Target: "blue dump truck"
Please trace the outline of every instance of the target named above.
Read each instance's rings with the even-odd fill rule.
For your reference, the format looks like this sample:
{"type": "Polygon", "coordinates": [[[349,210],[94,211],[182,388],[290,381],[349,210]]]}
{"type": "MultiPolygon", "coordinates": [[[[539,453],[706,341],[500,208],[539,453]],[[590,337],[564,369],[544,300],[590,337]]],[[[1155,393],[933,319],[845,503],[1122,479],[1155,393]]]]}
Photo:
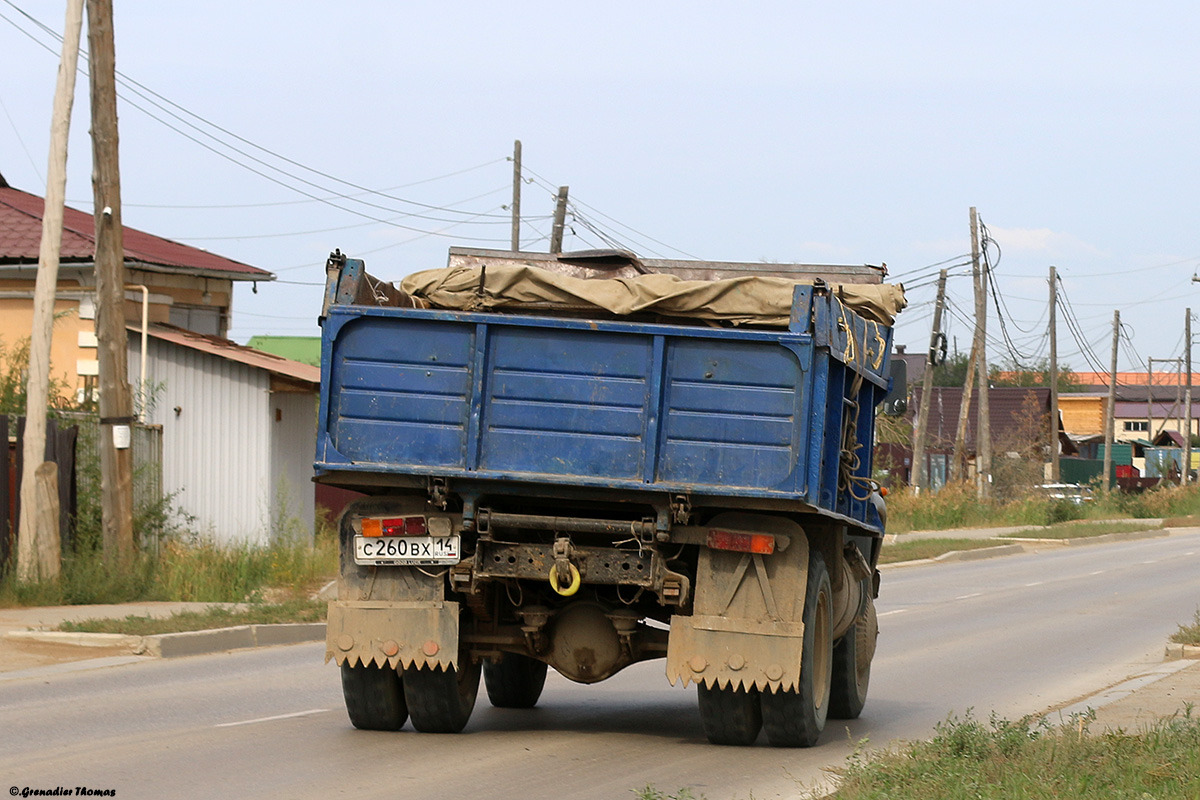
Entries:
{"type": "Polygon", "coordinates": [[[349,720],[362,729],[459,732],[471,716],[482,676],[489,701],[500,708],[533,708],[550,667],[575,683],[594,684],[637,662],[662,658],[671,685],[696,683],[703,730],[713,744],[750,745],[763,730],[771,746],[812,746],[829,719],[855,719],[864,707],[878,628],[874,607],[886,511],[871,459],[877,406],[903,404],[904,380],[891,372],[891,323],[904,304],[902,287],[884,283],[882,267],[817,267],[641,259],[626,251],[591,251],[558,255],[451,248],[449,267],[410,275],[397,286],[368,275],[362,261],[334,252],[326,266],[316,480],[365,493],[339,519],[341,563],[337,597],[328,612],[327,657],[339,666],[349,720]]]}

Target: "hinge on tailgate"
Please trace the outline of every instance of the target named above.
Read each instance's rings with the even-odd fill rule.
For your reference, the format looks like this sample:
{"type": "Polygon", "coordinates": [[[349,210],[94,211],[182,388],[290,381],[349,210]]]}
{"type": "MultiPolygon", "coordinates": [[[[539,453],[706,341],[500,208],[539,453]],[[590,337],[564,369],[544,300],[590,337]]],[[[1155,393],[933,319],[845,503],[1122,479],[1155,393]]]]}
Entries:
{"type": "Polygon", "coordinates": [[[428,480],[428,495],[430,504],[443,510],[447,507],[448,487],[446,479],[441,477],[430,477],[428,480]]]}
{"type": "Polygon", "coordinates": [[[674,495],[671,500],[672,521],[677,524],[687,524],[691,511],[691,503],[689,495],[674,495]]]}

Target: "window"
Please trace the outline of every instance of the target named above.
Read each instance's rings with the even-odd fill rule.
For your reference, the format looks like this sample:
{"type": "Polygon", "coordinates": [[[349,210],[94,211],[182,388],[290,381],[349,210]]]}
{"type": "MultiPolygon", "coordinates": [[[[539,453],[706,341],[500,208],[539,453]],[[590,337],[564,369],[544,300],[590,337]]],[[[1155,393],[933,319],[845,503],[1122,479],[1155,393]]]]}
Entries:
{"type": "Polygon", "coordinates": [[[171,307],[169,314],[169,320],[171,324],[197,333],[215,336],[225,336],[225,321],[222,309],[216,307],[192,306],[177,304],[171,307]]]}
{"type": "Polygon", "coordinates": [[[1128,420],[1124,422],[1124,430],[1127,432],[1148,432],[1148,422],[1144,420],[1140,421],[1130,421],[1128,420]]]}

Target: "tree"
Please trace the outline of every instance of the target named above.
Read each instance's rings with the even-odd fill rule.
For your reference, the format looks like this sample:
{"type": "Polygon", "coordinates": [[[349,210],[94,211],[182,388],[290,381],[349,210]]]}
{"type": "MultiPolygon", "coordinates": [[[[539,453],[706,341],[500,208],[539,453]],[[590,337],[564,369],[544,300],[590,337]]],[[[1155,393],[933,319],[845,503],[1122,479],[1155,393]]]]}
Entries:
{"type": "MultiPolygon", "coordinates": [[[[1050,387],[1050,365],[1048,359],[1043,359],[1030,366],[1021,366],[1013,360],[1004,361],[1002,368],[992,370],[990,379],[993,386],[1040,387],[1050,387]]],[[[1069,366],[1061,364],[1058,367],[1058,392],[1079,392],[1085,389],[1077,376],[1069,366]]]]}

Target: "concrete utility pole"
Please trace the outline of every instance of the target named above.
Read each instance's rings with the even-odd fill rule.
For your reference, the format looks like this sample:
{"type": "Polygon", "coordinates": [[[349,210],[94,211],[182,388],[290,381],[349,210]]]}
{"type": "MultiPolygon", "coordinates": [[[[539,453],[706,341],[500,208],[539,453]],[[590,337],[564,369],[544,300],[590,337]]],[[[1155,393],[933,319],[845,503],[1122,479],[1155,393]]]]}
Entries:
{"type": "Polygon", "coordinates": [[[966,464],[966,432],[969,419],[969,412],[975,381],[975,368],[977,359],[976,348],[973,343],[968,361],[964,382],[952,460],[953,466],[954,478],[965,480],[967,475],[966,464]]]}
{"type": "Polygon", "coordinates": [[[1106,492],[1110,489],[1112,479],[1115,414],[1116,376],[1118,355],[1120,320],[1119,311],[1115,310],[1113,320],[1113,330],[1111,359],[1108,394],[1105,410],[1104,419],[1105,455],[1103,461],[1103,487],[1106,492]]]}
{"type": "Polygon", "coordinates": [[[61,58],[57,78],[51,127],[51,139],[38,271],[36,278],[29,357],[20,497],[22,511],[18,535],[18,578],[26,582],[57,579],[61,568],[61,549],[56,466],[44,467],[50,373],[50,357],[64,212],[68,142],[83,15],[83,0],[68,0],[61,58]]]}
{"type": "Polygon", "coordinates": [[[569,187],[563,186],[558,188],[550,245],[550,253],[557,254],[562,253],[562,243],[564,231],[567,200],[569,187]]]}
{"type": "Polygon", "coordinates": [[[1051,482],[1058,483],[1061,477],[1058,432],[1059,411],[1057,350],[1056,337],[1056,291],[1057,281],[1056,268],[1052,265],[1049,269],[1050,297],[1049,319],[1050,399],[1050,435],[1049,446],[1050,450],[1051,482]]]}
{"type": "Polygon", "coordinates": [[[513,183],[511,209],[512,221],[511,250],[517,253],[520,249],[520,210],[522,171],[521,161],[522,157],[522,145],[520,140],[514,140],[513,165],[513,183]]]}
{"type": "Polygon", "coordinates": [[[96,326],[100,377],[100,434],[102,521],[105,556],[110,565],[126,566],[133,557],[131,426],[134,420],[131,393],[127,381],[127,334],[125,330],[123,240],[121,216],[112,0],[87,0],[92,122],[94,211],[95,215],[97,302],[96,326]]]}
{"type": "Polygon", "coordinates": [[[972,255],[972,271],[975,284],[975,335],[976,339],[975,354],[977,359],[976,370],[979,386],[978,415],[976,437],[976,462],[979,497],[984,498],[990,495],[992,453],[991,446],[989,380],[986,351],[987,291],[988,277],[986,267],[981,264],[977,213],[975,207],[970,207],[970,224],[972,255]]]}
{"type": "Polygon", "coordinates": [[[1185,355],[1186,383],[1184,403],[1185,407],[1184,463],[1183,476],[1184,486],[1189,482],[1191,469],[1192,435],[1192,366],[1191,347],[1192,343],[1191,326],[1191,309],[1187,307],[1185,321],[1185,355]]]}
{"type": "Polygon", "coordinates": [[[938,285],[929,350],[927,354],[916,427],[914,431],[913,464],[915,482],[919,491],[928,490],[931,486],[925,462],[925,447],[935,365],[935,354],[939,346],[947,276],[947,269],[942,269],[939,274],[938,285]]]}

